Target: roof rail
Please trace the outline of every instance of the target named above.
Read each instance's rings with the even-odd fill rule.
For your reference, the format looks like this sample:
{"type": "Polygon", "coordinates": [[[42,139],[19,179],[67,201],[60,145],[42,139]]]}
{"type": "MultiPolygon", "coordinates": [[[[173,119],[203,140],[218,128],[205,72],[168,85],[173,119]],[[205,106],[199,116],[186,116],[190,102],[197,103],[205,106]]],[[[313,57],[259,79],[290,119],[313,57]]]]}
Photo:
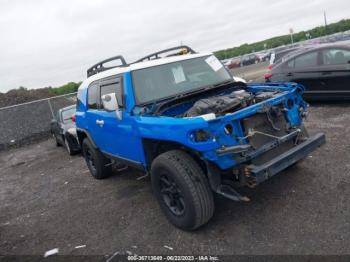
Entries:
{"type": "Polygon", "coordinates": [[[146,60],[152,60],[162,58],[158,56],[161,55],[159,54],[167,53],[171,51],[178,50],[180,49],[181,50],[177,53],[167,55],[167,57],[172,56],[181,55],[189,53],[194,54],[196,53],[193,49],[185,45],[180,45],[182,46],[179,46],[167,49],[157,52],[153,53],[142,58],[134,62],[135,63],[142,62],[146,60]]]}
{"type": "Polygon", "coordinates": [[[89,77],[98,73],[114,68],[127,66],[128,65],[125,60],[123,56],[116,56],[102,61],[96,64],[87,70],[87,77],[89,77]],[[103,64],[115,60],[119,60],[121,61],[121,65],[118,66],[104,67],[103,64]]]}

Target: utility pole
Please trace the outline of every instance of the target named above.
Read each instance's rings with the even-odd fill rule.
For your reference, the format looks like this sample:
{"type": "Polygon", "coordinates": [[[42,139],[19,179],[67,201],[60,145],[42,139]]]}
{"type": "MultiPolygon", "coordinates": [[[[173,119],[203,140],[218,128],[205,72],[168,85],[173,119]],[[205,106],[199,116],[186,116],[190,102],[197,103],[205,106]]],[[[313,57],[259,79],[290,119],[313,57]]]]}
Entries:
{"type": "Polygon", "coordinates": [[[327,34],[327,22],[326,11],[324,11],[324,18],[325,30],[327,34]]]}
{"type": "Polygon", "coordinates": [[[294,42],[293,35],[294,31],[293,28],[290,28],[289,31],[291,39],[291,44],[295,43],[294,42]]]}

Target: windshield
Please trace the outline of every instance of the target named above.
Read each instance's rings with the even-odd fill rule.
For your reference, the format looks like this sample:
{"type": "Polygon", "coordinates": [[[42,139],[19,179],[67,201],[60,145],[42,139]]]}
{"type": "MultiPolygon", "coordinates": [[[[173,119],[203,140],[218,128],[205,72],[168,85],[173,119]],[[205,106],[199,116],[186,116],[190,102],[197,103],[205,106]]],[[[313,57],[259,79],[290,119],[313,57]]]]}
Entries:
{"type": "Polygon", "coordinates": [[[66,123],[72,122],[72,119],[71,119],[74,114],[75,116],[76,110],[76,108],[75,107],[62,111],[62,120],[65,124],[66,123]]]}
{"type": "Polygon", "coordinates": [[[229,73],[215,56],[207,56],[160,65],[134,71],[133,76],[134,91],[136,96],[136,104],[144,104],[181,94],[189,92],[209,86],[225,82],[233,79],[229,73]]]}

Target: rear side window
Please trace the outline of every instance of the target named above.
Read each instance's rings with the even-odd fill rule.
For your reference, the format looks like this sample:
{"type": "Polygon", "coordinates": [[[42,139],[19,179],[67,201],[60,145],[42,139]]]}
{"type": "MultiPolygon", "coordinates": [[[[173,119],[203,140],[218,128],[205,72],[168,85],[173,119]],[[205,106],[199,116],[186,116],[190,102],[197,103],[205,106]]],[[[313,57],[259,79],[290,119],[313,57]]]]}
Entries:
{"type": "Polygon", "coordinates": [[[350,52],[349,50],[332,48],[333,49],[327,49],[322,51],[323,64],[326,65],[331,65],[348,64],[350,60],[350,52]]]}
{"type": "MultiPolygon", "coordinates": [[[[114,77],[104,80],[101,83],[101,87],[100,85],[101,92],[100,97],[106,94],[112,93],[116,93],[118,104],[120,108],[123,108],[124,107],[123,98],[122,83],[122,79],[123,78],[114,76],[114,77]]],[[[101,103],[101,108],[102,106],[102,101],[101,103]]]]}
{"type": "Polygon", "coordinates": [[[76,112],[76,108],[74,107],[75,108],[71,108],[67,110],[62,111],[62,119],[64,123],[68,123],[72,122],[72,117],[74,116],[76,112]]]}
{"type": "Polygon", "coordinates": [[[91,109],[97,109],[98,107],[98,84],[92,84],[88,89],[88,108],[91,109]]]}

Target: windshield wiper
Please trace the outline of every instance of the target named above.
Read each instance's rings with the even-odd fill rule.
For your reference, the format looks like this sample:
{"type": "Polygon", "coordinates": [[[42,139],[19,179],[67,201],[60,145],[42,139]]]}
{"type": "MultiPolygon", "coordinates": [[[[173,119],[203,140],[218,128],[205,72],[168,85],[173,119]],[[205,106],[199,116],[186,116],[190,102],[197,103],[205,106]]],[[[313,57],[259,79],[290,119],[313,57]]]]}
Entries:
{"type": "MultiPolygon", "coordinates": [[[[229,80],[227,81],[221,82],[219,83],[206,86],[199,89],[188,92],[181,94],[178,95],[173,98],[173,101],[174,100],[185,97],[189,96],[206,91],[210,90],[227,85],[234,82],[232,81],[234,80],[229,80]]],[[[168,101],[168,102],[172,101],[172,100],[168,101]]]]}

